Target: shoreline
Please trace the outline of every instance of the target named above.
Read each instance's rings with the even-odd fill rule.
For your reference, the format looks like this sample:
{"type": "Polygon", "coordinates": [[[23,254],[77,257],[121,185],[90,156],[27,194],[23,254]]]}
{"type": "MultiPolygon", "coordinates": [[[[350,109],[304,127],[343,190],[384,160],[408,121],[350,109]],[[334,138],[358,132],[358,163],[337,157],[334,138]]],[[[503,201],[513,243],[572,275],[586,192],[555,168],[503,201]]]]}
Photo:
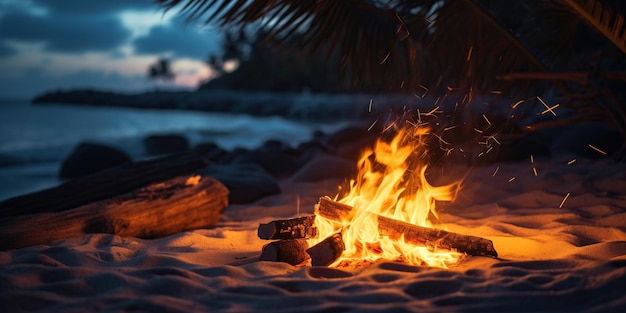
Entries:
{"type": "Polygon", "coordinates": [[[187,91],[150,91],[139,93],[123,93],[90,89],[75,89],[48,92],[34,97],[30,102],[35,105],[62,104],[95,106],[124,107],[148,109],[169,109],[239,114],[264,117],[269,116],[279,116],[293,120],[304,121],[325,122],[341,120],[366,120],[378,115],[392,112],[401,112],[406,108],[416,108],[428,106],[432,106],[432,101],[426,101],[410,94],[328,94],[303,92],[299,93],[282,93],[262,91],[217,90],[187,91]]]}

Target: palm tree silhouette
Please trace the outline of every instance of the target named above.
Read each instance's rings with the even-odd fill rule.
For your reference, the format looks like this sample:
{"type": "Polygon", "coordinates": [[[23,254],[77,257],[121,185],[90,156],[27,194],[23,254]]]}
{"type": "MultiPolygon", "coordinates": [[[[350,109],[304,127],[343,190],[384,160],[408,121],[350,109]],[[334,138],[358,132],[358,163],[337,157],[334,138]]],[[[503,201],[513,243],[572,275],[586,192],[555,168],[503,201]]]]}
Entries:
{"type": "MultiPolygon", "coordinates": [[[[338,71],[350,77],[355,85],[377,83],[396,90],[414,91],[427,88],[432,94],[451,93],[461,94],[459,106],[466,106],[478,94],[501,95],[515,100],[524,99],[526,105],[543,105],[539,98],[530,96],[540,94],[548,87],[562,95],[559,110],[569,110],[563,117],[534,125],[526,130],[533,130],[585,121],[594,121],[609,124],[626,134],[626,107],[624,100],[626,77],[626,31],[623,14],[626,7],[621,1],[571,0],[499,1],[495,0],[230,0],[156,0],[167,10],[175,8],[190,21],[214,22],[223,27],[242,27],[255,23],[279,45],[296,36],[295,47],[313,52],[327,47],[329,53],[339,53],[341,61],[338,71]]],[[[626,143],[617,157],[626,155],[626,143]]]]}

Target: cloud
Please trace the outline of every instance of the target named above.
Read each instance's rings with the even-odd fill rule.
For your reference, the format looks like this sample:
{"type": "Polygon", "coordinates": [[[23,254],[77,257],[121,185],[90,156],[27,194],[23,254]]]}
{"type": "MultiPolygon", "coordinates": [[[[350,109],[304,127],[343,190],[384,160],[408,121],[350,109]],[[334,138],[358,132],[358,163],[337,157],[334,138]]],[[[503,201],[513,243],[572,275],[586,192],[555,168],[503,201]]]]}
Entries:
{"type": "Polygon", "coordinates": [[[143,0],[121,1],[117,0],[107,1],[67,0],[35,0],[34,3],[55,13],[59,12],[70,13],[95,13],[99,14],[114,13],[129,10],[141,10],[152,9],[157,10],[160,6],[153,0],[143,0]]]}
{"type": "Polygon", "coordinates": [[[24,42],[45,42],[45,51],[64,52],[113,51],[125,42],[130,37],[130,31],[124,27],[119,19],[112,16],[51,14],[42,16],[19,12],[13,12],[0,17],[0,39],[6,39],[24,42]]]}
{"type": "Polygon", "coordinates": [[[0,58],[5,57],[11,56],[15,54],[16,52],[16,50],[9,46],[1,42],[0,43],[0,58]]]}
{"type": "Polygon", "coordinates": [[[186,27],[173,23],[169,25],[160,25],[151,28],[147,35],[137,38],[133,43],[135,48],[135,52],[141,54],[170,54],[174,57],[180,58],[185,57],[202,60],[206,59],[209,54],[219,50],[220,34],[212,31],[200,31],[191,27],[186,27]]]}

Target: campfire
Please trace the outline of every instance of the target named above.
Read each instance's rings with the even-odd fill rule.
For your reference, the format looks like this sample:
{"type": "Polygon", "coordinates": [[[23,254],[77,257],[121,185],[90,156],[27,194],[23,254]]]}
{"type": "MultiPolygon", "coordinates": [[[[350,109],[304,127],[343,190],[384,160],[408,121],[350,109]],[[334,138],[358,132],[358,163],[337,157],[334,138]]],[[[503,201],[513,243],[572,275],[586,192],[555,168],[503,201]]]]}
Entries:
{"type": "Polygon", "coordinates": [[[400,128],[389,127],[384,135],[395,133],[390,139],[379,138],[373,148],[364,151],[358,163],[358,176],[351,181],[347,192],[332,199],[328,197],[321,197],[315,208],[315,215],[292,219],[274,221],[259,226],[258,234],[261,239],[279,239],[263,247],[261,260],[281,261],[296,265],[309,263],[314,266],[336,266],[365,261],[374,261],[379,259],[398,260],[415,265],[424,264],[437,267],[446,267],[457,262],[464,255],[472,255],[498,257],[491,241],[483,238],[449,232],[434,223],[438,218],[436,207],[437,201],[452,201],[460,187],[460,180],[441,186],[432,186],[427,179],[427,146],[425,141],[431,130],[426,126],[407,124],[400,128]]]}

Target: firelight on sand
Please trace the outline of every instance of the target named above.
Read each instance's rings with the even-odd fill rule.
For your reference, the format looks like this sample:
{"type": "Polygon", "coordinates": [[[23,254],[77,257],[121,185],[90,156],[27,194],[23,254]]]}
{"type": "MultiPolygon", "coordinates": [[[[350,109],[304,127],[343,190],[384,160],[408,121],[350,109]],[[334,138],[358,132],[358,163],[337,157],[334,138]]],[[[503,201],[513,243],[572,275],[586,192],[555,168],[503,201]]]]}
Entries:
{"type": "Polygon", "coordinates": [[[427,165],[425,159],[427,147],[424,141],[431,130],[423,125],[412,125],[408,123],[402,128],[393,127],[397,132],[391,140],[378,139],[373,149],[364,151],[358,163],[358,178],[351,180],[349,192],[336,201],[354,207],[356,212],[350,219],[337,222],[318,215],[314,221],[320,235],[315,241],[319,241],[334,233],[341,232],[346,249],[338,260],[330,266],[335,266],[345,261],[349,261],[386,259],[391,260],[402,259],[411,264],[417,265],[425,263],[430,266],[443,267],[456,263],[462,254],[457,252],[440,250],[405,243],[403,239],[395,240],[379,235],[377,215],[425,227],[436,227],[430,220],[438,217],[435,205],[437,201],[449,201],[453,200],[460,186],[460,180],[444,186],[432,186],[426,178],[427,165]]]}

